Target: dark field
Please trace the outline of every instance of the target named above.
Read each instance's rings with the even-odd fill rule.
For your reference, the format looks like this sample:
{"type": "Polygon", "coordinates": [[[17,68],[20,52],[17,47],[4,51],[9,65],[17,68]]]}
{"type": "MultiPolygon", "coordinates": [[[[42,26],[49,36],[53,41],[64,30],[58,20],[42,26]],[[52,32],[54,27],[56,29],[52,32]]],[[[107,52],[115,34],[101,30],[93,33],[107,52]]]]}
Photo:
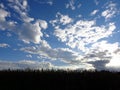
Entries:
{"type": "Polygon", "coordinates": [[[69,71],[69,72],[58,70],[60,71],[37,71],[29,70],[23,71],[19,70],[13,71],[7,70],[9,71],[0,71],[0,90],[120,90],[120,73],[118,72],[98,71],[100,72],[96,71],[95,72],[91,71],[82,71],[84,72],[76,71],[69,71]]]}

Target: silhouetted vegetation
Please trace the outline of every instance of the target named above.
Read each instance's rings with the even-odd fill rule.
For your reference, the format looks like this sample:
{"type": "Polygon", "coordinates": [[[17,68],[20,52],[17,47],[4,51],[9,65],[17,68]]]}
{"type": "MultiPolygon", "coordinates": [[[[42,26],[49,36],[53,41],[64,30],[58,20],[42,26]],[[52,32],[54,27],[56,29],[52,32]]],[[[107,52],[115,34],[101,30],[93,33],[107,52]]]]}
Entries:
{"type": "Polygon", "coordinates": [[[14,71],[8,70],[0,71],[0,90],[35,90],[92,90],[90,89],[99,90],[120,90],[120,73],[118,72],[100,71],[72,71],[56,70],[58,71],[52,70],[40,70],[42,71],[36,70],[31,70],[27,69],[29,70],[12,70],[14,71]]]}

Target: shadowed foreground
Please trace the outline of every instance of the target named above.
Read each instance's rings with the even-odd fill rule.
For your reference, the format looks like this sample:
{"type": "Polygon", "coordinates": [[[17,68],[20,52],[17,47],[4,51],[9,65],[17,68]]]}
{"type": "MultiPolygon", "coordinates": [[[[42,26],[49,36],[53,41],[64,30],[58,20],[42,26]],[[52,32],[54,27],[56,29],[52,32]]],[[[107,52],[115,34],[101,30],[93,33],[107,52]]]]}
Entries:
{"type": "Polygon", "coordinates": [[[74,71],[65,72],[67,71],[34,71],[29,70],[23,71],[16,70],[18,71],[13,71],[7,70],[9,71],[0,71],[0,90],[92,90],[90,89],[99,90],[120,90],[120,73],[116,72],[117,73],[113,72],[104,71],[96,72],[98,71],[93,72],[87,71],[80,72],[76,71],[72,72],[74,71]]]}

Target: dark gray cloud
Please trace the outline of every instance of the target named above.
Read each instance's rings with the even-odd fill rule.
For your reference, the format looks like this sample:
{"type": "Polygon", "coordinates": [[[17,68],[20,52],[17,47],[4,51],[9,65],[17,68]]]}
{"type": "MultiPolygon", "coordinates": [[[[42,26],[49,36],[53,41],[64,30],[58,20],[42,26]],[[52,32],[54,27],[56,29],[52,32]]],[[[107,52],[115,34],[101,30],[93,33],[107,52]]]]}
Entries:
{"type": "Polygon", "coordinates": [[[92,61],[87,63],[94,65],[92,66],[97,70],[106,70],[107,69],[106,64],[110,63],[109,62],[109,60],[101,60],[97,61],[92,61]]]}

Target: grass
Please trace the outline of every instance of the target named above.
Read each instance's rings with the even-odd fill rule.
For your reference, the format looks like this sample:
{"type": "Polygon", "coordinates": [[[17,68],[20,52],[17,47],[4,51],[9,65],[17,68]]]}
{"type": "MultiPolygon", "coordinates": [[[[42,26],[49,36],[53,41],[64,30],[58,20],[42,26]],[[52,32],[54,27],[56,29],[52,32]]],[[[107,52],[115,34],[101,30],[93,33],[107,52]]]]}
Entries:
{"type": "Polygon", "coordinates": [[[36,70],[3,70],[5,71],[0,71],[0,90],[35,90],[87,90],[91,89],[98,90],[98,89],[103,90],[120,90],[120,72],[116,72],[102,71],[69,71],[57,70],[59,71],[51,70],[40,70],[42,71],[36,70]]]}

